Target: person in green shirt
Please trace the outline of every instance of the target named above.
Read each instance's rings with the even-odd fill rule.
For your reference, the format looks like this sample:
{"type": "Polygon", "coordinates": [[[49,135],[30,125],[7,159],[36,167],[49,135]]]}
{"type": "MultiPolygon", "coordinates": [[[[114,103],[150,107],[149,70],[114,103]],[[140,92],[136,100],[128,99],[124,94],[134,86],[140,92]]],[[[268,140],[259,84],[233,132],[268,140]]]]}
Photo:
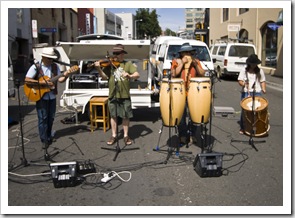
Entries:
{"type": "Polygon", "coordinates": [[[108,80],[109,92],[108,101],[108,105],[110,113],[111,119],[111,124],[112,134],[110,138],[107,142],[108,145],[113,145],[118,139],[117,133],[118,117],[122,118],[122,123],[124,135],[124,143],[131,146],[132,142],[128,134],[130,119],[133,115],[131,104],[130,91],[130,80],[137,80],[140,76],[137,71],[137,67],[130,61],[124,61],[124,54],[127,54],[122,44],[118,44],[113,47],[113,53],[114,57],[108,62],[110,62],[109,66],[102,67],[101,61],[95,61],[94,65],[102,79],[108,80]]]}

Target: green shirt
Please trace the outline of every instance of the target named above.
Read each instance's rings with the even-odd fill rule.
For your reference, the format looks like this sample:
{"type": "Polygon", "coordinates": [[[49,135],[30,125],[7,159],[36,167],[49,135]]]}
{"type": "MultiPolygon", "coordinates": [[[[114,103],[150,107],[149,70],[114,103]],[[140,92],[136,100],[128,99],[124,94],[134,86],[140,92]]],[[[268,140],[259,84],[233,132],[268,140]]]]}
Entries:
{"type": "Polygon", "coordinates": [[[120,72],[124,71],[130,74],[132,74],[137,71],[137,67],[130,61],[123,61],[117,69],[113,67],[113,69],[110,67],[106,67],[104,70],[105,74],[109,77],[108,87],[109,85],[109,99],[111,99],[115,97],[118,99],[119,98],[130,98],[130,82],[129,80],[122,77],[120,77],[120,72]],[[115,83],[116,85],[117,83],[117,91],[116,88],[115,83]]]}

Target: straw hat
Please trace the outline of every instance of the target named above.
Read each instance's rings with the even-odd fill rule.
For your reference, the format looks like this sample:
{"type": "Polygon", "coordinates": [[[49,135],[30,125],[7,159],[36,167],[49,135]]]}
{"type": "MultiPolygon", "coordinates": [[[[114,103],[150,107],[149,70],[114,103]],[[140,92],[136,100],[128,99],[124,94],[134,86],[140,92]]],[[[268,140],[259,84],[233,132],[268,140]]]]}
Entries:
{"type": "Polygon", "coordinates": [[[42,52],[41,56],[53,59],[57,59],[57,56],[53,48],[44,48],[42,52]]]}

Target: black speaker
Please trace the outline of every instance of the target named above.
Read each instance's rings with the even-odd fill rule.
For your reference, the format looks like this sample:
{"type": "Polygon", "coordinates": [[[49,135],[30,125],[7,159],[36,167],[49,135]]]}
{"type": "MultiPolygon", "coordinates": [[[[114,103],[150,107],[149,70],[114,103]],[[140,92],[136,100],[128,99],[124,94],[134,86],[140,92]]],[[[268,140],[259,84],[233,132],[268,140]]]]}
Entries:
{"type": "Polygon", "coordinates": [[[214,152],[215,153],[202,153],[197,155],[193,164],[194,168],[194,169],[200,177],[218,177],[222,175],[222,162],[223,154],[214,152]]]}
{"type": "Polygon", "coordinates": [[[73,162],[53,163],[50,164],[51,172],[52,177],[54,185],[55,188],[66,187],[72,187],[78,184],[77,179],[77,168],[76,166],[77,164],[74,160],[73,162]]]}

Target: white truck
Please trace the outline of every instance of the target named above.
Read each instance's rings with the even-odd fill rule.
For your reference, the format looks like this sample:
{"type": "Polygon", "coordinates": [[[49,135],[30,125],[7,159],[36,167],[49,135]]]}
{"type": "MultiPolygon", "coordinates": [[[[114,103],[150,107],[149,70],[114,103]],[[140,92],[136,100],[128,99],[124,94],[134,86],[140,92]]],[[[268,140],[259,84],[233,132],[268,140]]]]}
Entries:
{"type": "MultiPolygon", "coordinates": [[[[78,74],[73,74],[66,80],[65,87],[60,99],[60,107],[67,107],[83,113],[88,110],[89,106],[88,104],[91,98],[95,96],[108,96],[108,85],[107,81],[103,80],[99,76],[97,71],[93,68],[88,68],[89,64],[96,62],[94,61],[105,59],[107,55],[112,56],[112,50],[115,44],[123,44],[128,54],[125,54],[125,60],[130,60],[137,65],[140,78],[136,81],[131,81],[130,90],[132,105],[133,108],[146,107],[159,107],[158,96],[158,91],[152,90],[153,77],[149,61],[150,44],[150,40],[83,40],[79,42],[57,42],[57,44],[54,48],[59,57],[57,61],[60,65],[62,71],[73,65],[78,65],[80,69],[78,74]]],[[[33,48],[33,55],[36,60],[41,60],[42,46],[33,48]]]]}

